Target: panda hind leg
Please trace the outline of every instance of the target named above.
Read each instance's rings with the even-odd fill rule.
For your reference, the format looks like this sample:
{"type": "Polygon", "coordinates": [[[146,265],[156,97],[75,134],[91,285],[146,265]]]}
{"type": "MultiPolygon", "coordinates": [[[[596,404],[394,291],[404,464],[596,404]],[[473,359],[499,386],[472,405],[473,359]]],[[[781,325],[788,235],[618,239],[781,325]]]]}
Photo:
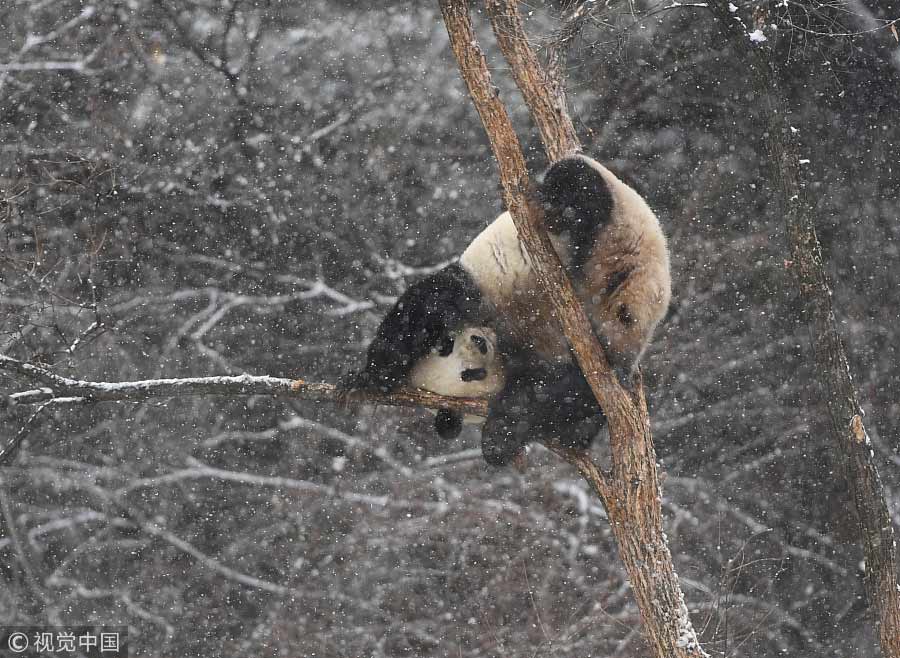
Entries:
{"type": "Polygon", "coordinates": [[[557,437],[561,446],[565,448],[569,448],[580,451],[589,449],[598,433],[606,424],[606,418],[601,410],[596,416],[579,421],[570,429],[566,432],[561,434],[557,437]]]}
{"type": "Polygon", "coordinates": [[[564,447],[582,450],[589,448],[597,434],[606,424],[606,418],[580,368],[574,363],[556,369],[545,385],[542,398],[543,409],[536,412],[542,415],[541,432],[546,438],[554,438],[564,447]]]}
{"type": "Polygon", "coordinates": [[[579,276],[593,249],[596,238],[603,226],[609,222],[613,205],[612,195],[601,173],[583,158],[577,156],[562,159],[553,164],[547,171],[538,189],[538,195],[544,210],[544,223],[549,232],[554,235],[569,234],[570,274],[579,276]]]}

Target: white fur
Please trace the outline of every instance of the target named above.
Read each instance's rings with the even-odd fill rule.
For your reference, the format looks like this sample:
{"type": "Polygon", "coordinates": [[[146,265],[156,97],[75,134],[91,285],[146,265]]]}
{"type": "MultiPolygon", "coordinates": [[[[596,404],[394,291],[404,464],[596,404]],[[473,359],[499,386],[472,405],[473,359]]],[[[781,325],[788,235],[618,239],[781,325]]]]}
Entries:
{"type": "Polygon", "coordinates": [[[530,282],[533,275],[531,261],[524,247],[520,241],[513,221],[509,212],[504,212],[482,231],[471,243],[460,257],[460,264],[474,279],[480,290],[492,300],[496,298],[508,298],[525,283],[530,282]]]}
{"type": "MultiPolygon", "coordinates": [[[[668,308],[670,293],[669,257],[664,234],[655,215],[640,195],[597,162],[585,156],[579,156],[602,175],[612,196],[613,206],[611,221],[605,225],[584,270],[584,280],[578,283],[577,291],[595,327],[608,341],[611,349],[636,363],[651,337],[656,325],[668,308]],[[627,283],[619,288],[611,298],[604,294],[612,273],[627,266],[631,272],[627,283]],[[618,303],[628,303],[629,311],[635,321],[631,327],[622,327],[616,315],[618,303]]],[[[506,330],[523,344],[531,345],[542,357],[559,362],[570,359],[569,349],[547,300],[543,298],[530,259],[520,241],[510,213],[504,212],[479,234],[462,254],[460,264],[470,274],[506,330]]],[[[567,235],[550,237],[564,265],[569,262],[570,250],[567,235]]]]}
{"type": "Polygon", "coordinates": [[[482,327],[478,328],[466,328],[453,336],[454,346],[452,353],[447,356],[441,356],[436,350],[417,362],[411,373],[409,382],[413,387],[422,388],[443,395],[458,397],[489,398],[501,390],[504,383],[504,373],[496,348],[496,336],[492,329],[482,327]],[[463,381],[460,376],[464,370],[483,368],[488,372],[486,378],[479,381],[463,381]],[[483,355],[471,338],[474,334],[484,339],[487,345],[487,353],[483,355]]]}

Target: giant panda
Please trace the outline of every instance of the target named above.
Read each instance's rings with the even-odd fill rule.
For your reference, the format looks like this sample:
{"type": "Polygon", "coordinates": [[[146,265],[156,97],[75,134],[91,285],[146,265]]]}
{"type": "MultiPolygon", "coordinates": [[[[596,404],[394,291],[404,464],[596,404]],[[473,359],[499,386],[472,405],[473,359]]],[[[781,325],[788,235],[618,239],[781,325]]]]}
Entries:
{"type": "MultiPolygon", "coordinates": [[[[387,392],[402,386],[415,386],[444,394],[488,398],[490,411],[482,429],[482,453],[488,463],[499,467],[510,463],[529,441],[555,437],[568,447],[586,448],[606,420],[574,358],[539,282],[509,213],[504,212],[481,232],[454,263],[410,286],[384,318],[368,348],[364,368],[343,381],[343,389],[376,389],[387,392]],[[489,351],[470,350],[490,335],[489,351]]],[[[671,291],[669,253],[658,219],[641,196],[596,160],[579,153],[555,162],[545,173],[537,189],[548,233],[618,377],[627,385],[658,324],[668,309],[671,291]]],[[[445,438],[457,435],[463,420],[453,412],[439,411],[435,428],[445,438]]]]}
{"type": "MultiPolygon", "coordinates": [[[[505,368],[498,350],[496,334],[490,327],[471,327],[467,326],[458,331],[445,334],[438,345],[422,358],[416,361],[405,382],[409,386],[428,390],[446,396],[491,399],[502,390],[505,383],[505,368]]],[[[464,416],[443,408],[436,413],[435,427],[439,435],[446,438],[453,438],[459,434],[463,422],[480,423],[485,419],[475,416],[464,416]]]]}

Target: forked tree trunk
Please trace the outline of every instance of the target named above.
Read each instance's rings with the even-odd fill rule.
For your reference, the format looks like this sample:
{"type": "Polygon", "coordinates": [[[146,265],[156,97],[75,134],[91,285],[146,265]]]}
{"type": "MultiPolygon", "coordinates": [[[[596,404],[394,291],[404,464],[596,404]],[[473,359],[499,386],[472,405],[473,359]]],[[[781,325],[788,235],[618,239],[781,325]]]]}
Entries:
{"type": "MultiPolygon", "coordinates": [[[[529,179],[519,142],[505,108],[494,88],[468,14],[467,0],[440,0],[440,5],[460,71],[487,132],[499,168],[505,199],[540,281],[591,388],[609,420],[612,470],[604,474],[587,453],[565,450],[554,444],[550,448],[573,464],[596,491],[604,505],[652,647],[658,658],[682,658],[706,656],[692,627],[662,528],[661,499],[654,451],[642,384],[637,380],[633,396],[621,388],[609,368],[602,349],[543,227],[542,209],[531,200],[529,179]]],[[[488,9],[503,52],[535,120],[551,160],[577,148],[577,141],[558,86],[551,83],[526,41],[516,3],[511,0],[488,0],[488,9]]]]}

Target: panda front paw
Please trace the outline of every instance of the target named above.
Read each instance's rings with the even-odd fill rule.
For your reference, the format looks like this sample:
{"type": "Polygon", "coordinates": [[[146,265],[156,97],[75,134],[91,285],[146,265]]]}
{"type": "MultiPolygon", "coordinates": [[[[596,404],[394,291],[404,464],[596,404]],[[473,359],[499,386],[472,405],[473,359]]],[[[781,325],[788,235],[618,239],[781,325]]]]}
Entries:
{"type": "Polygon", "coordinates": [[[634,377],[636,372],[629,363],[628,365],[612,365],[611,368],[621,387],[630,393],[634,393],[634,377]]]}
{"type": "Polygon", "coordinates": [[[601,410],[598,414],[575,423],[565,431],[560,431],[557,435],[559,443],[562,447],[582,451],[590,449],[597,435],[606,424],[606,417],[601,410]]]}
{"type": "Polygon", "coordinates": [[[336,386],[336,398],[339,405],[346,407],[350,405],[352,401],[351,399],[355,393],[376,392],[385,393],[389,393],[393,387],[387,379],[375,376],[369,371],[363,370],[348,373],[342,376],[336,386]]]}
{"type": "Polygon", "coordinates": [[[449,409],[440,409],[435,418],[435,429],[438,435],[443,439],[449,440],[457,438],[461,432],[463,424],[463,417],[461,413],[453,411],[449,409]]]}
{"type": "Polygon", "coordinates": [[[616,377],[620,385],[628,392],[633,392],[634,388],[634,377],[637,372],[636,362],[637,358],[634,354],[629,352],[623,353],[615,352],[607,346],[605,344],[607,360],[613,373],[616,377]]]}

